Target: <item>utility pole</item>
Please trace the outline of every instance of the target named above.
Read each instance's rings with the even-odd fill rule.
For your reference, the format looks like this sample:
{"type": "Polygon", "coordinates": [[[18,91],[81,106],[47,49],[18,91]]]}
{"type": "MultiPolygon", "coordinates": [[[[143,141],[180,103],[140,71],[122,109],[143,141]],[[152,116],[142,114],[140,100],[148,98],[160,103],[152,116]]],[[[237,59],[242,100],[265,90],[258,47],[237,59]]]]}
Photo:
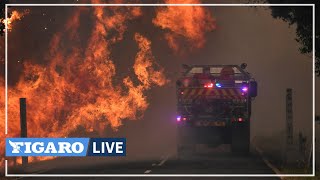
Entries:
{"type": "MultiPolygon", "coordinates": [[[[26,138],[27,136],[27,119],[26,114],[27,116],[26,111],[26,98],[20,98],[20,124],[21,136],[22,138],[26,138]]],[[[27,156],[23,156],[22,159],[22,165],[24,165],[28,164],[28,158],[27,156]]]]}
{"type": "MultiPolygon", "coordinates": [[[[313,144],[311,142],[308,160],[308,166],[311,167],[313,166],[313,144]]],[[[318,115],[316,115],[315,118],[315,125],[317,128],[317,125],[320,125],[320,116],[318,115]]],[[[317,146],[317,137],[315,137],[315,143],[314,145],[317,146]]],[[[317,153],[317,150],[315,150],[315,153],[317,153]]]]}
{"type": "Polygon", "coordinates": [[[287,88],[286,93],[287,91],[286,98],[286,121],[287,123],[286,127],[287,141],[287,145],[289,145],[289,146],[293,144],[293,109],[292,94],[292,90],[291,88],[287,88]]]}
{"type": "Polygon", "coordinates": [[[292,160],[290,157],[293,144],[293,97],[292,99],[293,92],[292,88],[287,88],[286,91],[286,129],[286,139],[285,148],[285,152],[284,156],[285,160],[284,159],[285,164],[287,164],[291,162],[292,160]]]}

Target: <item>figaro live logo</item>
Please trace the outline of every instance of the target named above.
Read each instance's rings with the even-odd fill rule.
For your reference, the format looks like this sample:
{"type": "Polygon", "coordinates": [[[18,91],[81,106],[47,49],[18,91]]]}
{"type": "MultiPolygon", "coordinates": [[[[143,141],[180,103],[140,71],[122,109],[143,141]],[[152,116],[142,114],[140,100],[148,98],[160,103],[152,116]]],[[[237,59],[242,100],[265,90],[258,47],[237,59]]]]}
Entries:
{"type": "Polygon", "coordinates": [[[15,156],[126,156],[126,138],[6,138],[6,156],[10,157],[15,156]]]}

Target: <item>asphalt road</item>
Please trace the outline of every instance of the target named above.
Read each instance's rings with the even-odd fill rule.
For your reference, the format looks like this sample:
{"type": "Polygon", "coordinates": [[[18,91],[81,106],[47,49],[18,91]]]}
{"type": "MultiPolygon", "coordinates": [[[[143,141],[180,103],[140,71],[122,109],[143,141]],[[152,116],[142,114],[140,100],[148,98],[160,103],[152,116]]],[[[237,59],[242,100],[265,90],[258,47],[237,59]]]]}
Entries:
{"type": "MultiPolygon", "coordinates": [[[[161,157],[147,160],[127,160],[111,162],[105,162],[95,163],[91,161],[91,163],[86,165],[78,165],[84,163],[79,160],[76,166],[67,166],[66,163],[57,163],[54,166],[53,163],[59,161],[52,161],[52,163],[48,163],[41,169],[36,170],[36,168],[18,168],[8,173],[23,173],[27,174],[31,173],[39,175],[50,174],[87,174],[85,175],[94,174],[120,174],[151,175],[159,174],[162,175],[180,175],[185,174],[189,175],[206,174],[206,175],[213,174],[270,174],[275,174],[275,172],[270,168],[259,154],[254,152],[246,156],[233,154],[225,150],[225,148],[218,150],[201,152],[184,159],[179,159],[174,155],[162,155],[161,157]]],[[[238,178],[240,177],[233,177],[233,179],[248,179],[248,177],[238,178]]],[[[267,179],[280,179],[276,177],[264,178],[267,179]]],[[[249,179],[263,179],[260,177],[255,177],[249,179]]],[[[219,179],[222,177],[214,177],[214,179],[219,179]]],[[[73,177],[73,179],[77,179],[80,177],[73,177]]],[[[97,177],[90,177],[91,180],[97,177]]],[[[28,179],[28,177],[24,177],[23,179],[28,179]]],[[[185,177],[179,177],[185,180],[185,177]]],[[[41,166],[40,162],[37,166],[41,166]]],[[[73,161],[77,162],[76,160],[68,160],[73,161]]],[[[42,178],[46,180],[46,177],[42,178]]],[[[57,177],[56,179],[61,179],[57,177]]]]}

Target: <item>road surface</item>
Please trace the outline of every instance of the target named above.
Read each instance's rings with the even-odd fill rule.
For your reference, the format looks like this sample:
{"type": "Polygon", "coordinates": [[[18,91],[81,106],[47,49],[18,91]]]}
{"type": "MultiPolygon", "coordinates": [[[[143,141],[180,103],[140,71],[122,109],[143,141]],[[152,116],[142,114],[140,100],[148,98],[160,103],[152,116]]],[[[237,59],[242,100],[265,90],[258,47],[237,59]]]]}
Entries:
{"type": "MultiPolygon", "coordinates": [[[[218,151],[213,151],[201,152],[184,159],[180,159],[173,155],[166,154],[154,159],[140,160],[130,160],[124,159],[120,161],[98,162],[98,159],[91,159],[89,163],[85,163],[89,160],[84,161],[80,159],[76,160],[74,159],[54,160],[47,162],[40,162],[35,165],[30,166],[26,168],[14,168],[10,171],[7,172],[17,174],[19,173],[28,174],[32,173],[37,175],[50,174],[87,174],[85,175],[94,174],[140,174],[144,175],[151,174],[151,175],[158,174],[172,174],[176,175],[187,174],[235,174],[275,174],[274,169],[270,168],[270,164],[267,164],[265,159],[262,158],[259,153],[252,153],[246,156],[240,155],[235,155],[227,151],[216,150],[218,151]]],[[[265,179],[280,179],[277,177],[273,177],[265,179]]],[[[238,177],[234,177],[234,179],[242,179],[238,177]]],[[[214,179],[221,179],[218,177],[214,177],[214,179]]],[[[252,179],[262,179],[257,177],[252,179]]],[[[28,177],[24,177],[23,179],[28,179],[28,177]]],[[[75,176],[74,179],[78,179],[75,176]]],[[[248,179],[244,177],[243,179],[248,179]]]]}

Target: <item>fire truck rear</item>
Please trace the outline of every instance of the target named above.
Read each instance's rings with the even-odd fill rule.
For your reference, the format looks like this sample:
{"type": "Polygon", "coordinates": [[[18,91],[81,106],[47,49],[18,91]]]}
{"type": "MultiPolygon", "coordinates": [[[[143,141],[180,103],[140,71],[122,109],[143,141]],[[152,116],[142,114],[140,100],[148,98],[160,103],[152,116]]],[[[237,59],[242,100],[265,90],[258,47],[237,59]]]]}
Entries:
{"type": "Polygon", "coordinates": [[[191,65],[193,66],[184,65],[185,70],[182,76],[177,82],[177,118],[176,118],[178,130],[178,156],[184,156],[195,152],[196,144],[206,144],[212,147],[222,144],[231,144],[231,148],[232,152],[243,153],[248,153],[250,148],[250,129],[251,103],[253,98],[257,96],[257,83],[245,69],[247,64],[241,64],[240,66],[236,65],[191,65]]]}

